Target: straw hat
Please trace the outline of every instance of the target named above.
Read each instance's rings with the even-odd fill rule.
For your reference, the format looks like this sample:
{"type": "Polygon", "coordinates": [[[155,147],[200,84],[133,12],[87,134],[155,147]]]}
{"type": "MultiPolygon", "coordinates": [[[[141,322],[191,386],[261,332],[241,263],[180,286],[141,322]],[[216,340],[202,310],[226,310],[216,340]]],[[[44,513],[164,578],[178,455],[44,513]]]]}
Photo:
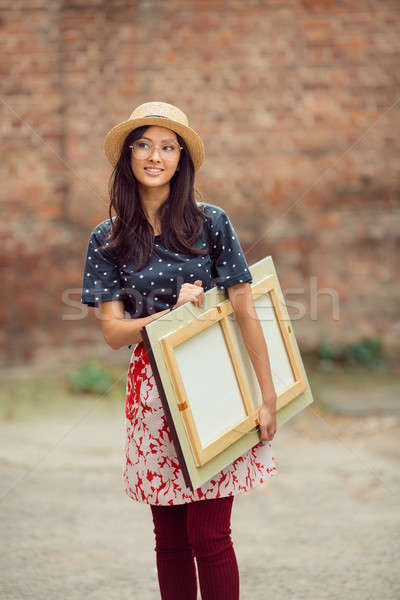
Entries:
{"type": "Polygon", "coordinates": [[[114,167],[119,159],[123,144],[127,135],[136,128],[145,125],[156,125],[168,128],[172,130],[183,138],[191,155],[194,164],[195,170],[199,169],[204,159],[205,152],[203,143],[200,137],[193,129],[189,127],[188,119],[185,113],[175,106],[164,102],[147,102],[134,109],[129,119],[113,127],[106,136],[104,144],[105,155],[114,167]]]}

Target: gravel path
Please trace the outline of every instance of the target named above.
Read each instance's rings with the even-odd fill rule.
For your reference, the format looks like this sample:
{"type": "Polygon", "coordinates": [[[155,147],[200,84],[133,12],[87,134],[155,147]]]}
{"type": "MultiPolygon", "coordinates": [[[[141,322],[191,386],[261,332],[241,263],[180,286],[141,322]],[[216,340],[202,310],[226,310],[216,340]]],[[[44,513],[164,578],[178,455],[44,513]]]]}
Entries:
{"type": "MultiPolygon", "coordinates": [[[[276,600],[394,600],[400,598],[399,558],[400,420],[398,416],[343,417],[325,416],[313,404],[279,430],[273,443],[279,473],[262,487],[235,499],[232,520],[233,537],[241,573],[241,600],[268,598],[276,600]]],[[[1,448],[1,519],[0,596],[2,600],[42,599],[55,600],[159,600],[151,517],[148,506],[135,503],[125,495],[122,485],[122,451],[125,433],[121,407],[96,402],[91,408],[83,404],[63,417],[0,424],[1,448]]]]}

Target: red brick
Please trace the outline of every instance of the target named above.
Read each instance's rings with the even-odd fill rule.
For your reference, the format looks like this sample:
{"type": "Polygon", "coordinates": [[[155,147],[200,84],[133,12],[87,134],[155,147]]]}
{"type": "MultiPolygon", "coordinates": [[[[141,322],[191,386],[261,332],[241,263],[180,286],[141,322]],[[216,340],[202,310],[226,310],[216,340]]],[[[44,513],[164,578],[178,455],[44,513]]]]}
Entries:
{"type": "Polygon", "coordinates": [[[301,329],[301,346],[314,348],[321,333],[347,340],[349,330],[356,341],[367,328],[381,333],[383,344],[396,353],[400,344],[389,324],[397,319],[398,290],[390,283],[398,273],[399,165],[400,139],[398,106],[391,107],[397,98],[400,51],[400,19],[394,3],[368,2],[368,11],[355,11],[351,0],[277,0],[268,2],[207,0],[157,2],[157,12],[147,11],[136,2],[107,4],[99,2],[69,2],[60,13],[49,9],[47,2],[16,0],[2,11],[1,109],[3,152],[0,167],[2,178],[1,198],[4,214],[2,263],[6,309],[0,310],[0,360],[6,363],[33,360],[43,345],[75,347],[83,342],[102,341],[98,322],[90,311],[86,320],[63,321],[62,290],[81,285],[81,270],[89,232],[98,221],[107,217],[107,180],[111,170],[103,154],[104,135],[113,125],[127,118],[135,106],[153,98],[175,103],[187,112],[192,126],[203,136],[207,158],[196,179],[206,201],[220,205],[228,211],[249,254],[250,264],[271,253],[282,283],[304,288],[307,304],[311,276],[317,277],[318,287],[331,286],[340,295],[341,323],[332,322],[329,301],[323,300],[317,322],[301,329]],[[379,312],[366,301],[384,287],[385,324],[380,321],[379,312]],[[237,139],[245,141],[245,152],[238,151],[237,139]]]}

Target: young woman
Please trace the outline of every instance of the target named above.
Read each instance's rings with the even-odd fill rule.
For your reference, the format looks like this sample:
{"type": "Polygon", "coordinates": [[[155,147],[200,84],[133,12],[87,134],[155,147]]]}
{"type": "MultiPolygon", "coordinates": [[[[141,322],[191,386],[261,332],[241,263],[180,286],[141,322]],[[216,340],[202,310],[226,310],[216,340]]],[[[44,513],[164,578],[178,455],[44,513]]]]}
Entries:
{"type": "Polygon", "coordinates": [[[105,153],[114,168],[110,181],[109,217],[94,228],[90,235],[83,275],[82,302],[99,309],[103,334],[106,342],[113,349],[134,345],[130,361],[126,386],[126,424],[127,432],[123,474],[126,492],[131,499],[150,505],[154,524],[156,560],[161,597],[168,600],[194,600],[197,596],[196,560],[202,600],[234,600],[239,598],[239,573],[230,533],[230,520],[234,495],[258,486],[277,472],[270,442],[276,431],[276,400],[266,345],[252,299],[250,285],[252,278],[235,231],[225,211],[217,205],[195,201],[194,176],[205,156],[201,138],[188,124],[187,116],[178,108],[164,102],[148,102],[137,107],[128,120],[115,126],[105,137],[105,153]],[[199,488],[191,492],[185,483],[140,331],[144,325],[189,301],[198,306],[204,302],[204,292],[216,285],[227,291],[260,385],[263,401],[259,411],[261,441],[250,450],[199,488]]]}

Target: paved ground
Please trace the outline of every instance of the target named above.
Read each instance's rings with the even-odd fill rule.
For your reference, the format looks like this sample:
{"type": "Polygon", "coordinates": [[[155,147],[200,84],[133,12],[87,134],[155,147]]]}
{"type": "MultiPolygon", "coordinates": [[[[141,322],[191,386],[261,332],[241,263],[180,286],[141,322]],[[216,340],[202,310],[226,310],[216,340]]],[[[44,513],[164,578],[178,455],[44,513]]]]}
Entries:
{"type": "MultiPolygon", "coordinates": [[[[232,521],[233,536],[241,573],[241,599],[270,598],[276,600],[394,600],[400,598],[399,558],[400,420],[398,415],[358,417],[323,415],[315,403],[279,430],[273,443],[279,473],[261,488],[235,499],[232,521]]],[[[0,596],[2,600],[42,599],[55,600],[155,600],[159,598],[156,575],[152,525],[148,506],[135,503],[123,493],[121,474],[124,428],[121,406],[92,401],[78,405],[61,416],[0,423],[1,451],[1,517],[0,596]]]]}

